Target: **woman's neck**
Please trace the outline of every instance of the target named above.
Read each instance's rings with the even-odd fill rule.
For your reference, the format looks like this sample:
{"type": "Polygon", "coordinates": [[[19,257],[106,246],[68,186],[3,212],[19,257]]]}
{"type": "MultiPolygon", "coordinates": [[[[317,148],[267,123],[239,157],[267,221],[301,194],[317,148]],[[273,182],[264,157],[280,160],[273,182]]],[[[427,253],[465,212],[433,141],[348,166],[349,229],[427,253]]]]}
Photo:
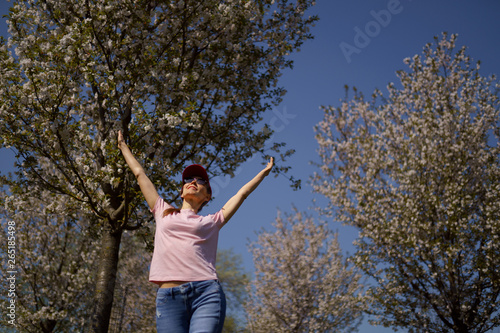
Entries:
{"type": "Polygon", "coordinates": [[[189,209],[195,211],[196,214],[199,210],[200,204],[198,204],[189,200],[184,199],[182,204],[181,209],[189,209]]]}

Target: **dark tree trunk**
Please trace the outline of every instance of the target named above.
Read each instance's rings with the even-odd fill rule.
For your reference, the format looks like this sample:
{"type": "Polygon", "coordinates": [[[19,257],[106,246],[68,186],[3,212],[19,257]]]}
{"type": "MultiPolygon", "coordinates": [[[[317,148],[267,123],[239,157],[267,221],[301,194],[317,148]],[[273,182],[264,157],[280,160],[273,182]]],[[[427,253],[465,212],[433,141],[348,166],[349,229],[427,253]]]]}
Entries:
{"type": "Polygon", "coordinates": [[[96,286],[94,298],[95,303],[92,321],[92,329],[94,333],[107,333],[108,331],[113,301],[119,256],[119,251],[122,233],[122,230],[113,232],[109,226],[103,231],[102,240],[102,246],[99,258],[99,263],[97,271],[96,286]]]}

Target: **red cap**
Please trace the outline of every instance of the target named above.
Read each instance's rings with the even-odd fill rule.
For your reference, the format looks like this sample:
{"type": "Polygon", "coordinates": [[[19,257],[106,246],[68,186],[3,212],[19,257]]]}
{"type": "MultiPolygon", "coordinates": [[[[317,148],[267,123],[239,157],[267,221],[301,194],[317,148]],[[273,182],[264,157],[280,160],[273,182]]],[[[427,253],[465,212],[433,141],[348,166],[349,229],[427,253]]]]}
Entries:
{"type": "Polygon", "coordinates": [[[203,178],[206,182],[207,180],[207,188],[210,194],[211,192],[211,187],[209,182],[209,178],[205,168],[200,165],[196,164],[192,164],[185,168],[182,174],[182,179],[183,181],[194,176],[197,176],[203,178]]]}

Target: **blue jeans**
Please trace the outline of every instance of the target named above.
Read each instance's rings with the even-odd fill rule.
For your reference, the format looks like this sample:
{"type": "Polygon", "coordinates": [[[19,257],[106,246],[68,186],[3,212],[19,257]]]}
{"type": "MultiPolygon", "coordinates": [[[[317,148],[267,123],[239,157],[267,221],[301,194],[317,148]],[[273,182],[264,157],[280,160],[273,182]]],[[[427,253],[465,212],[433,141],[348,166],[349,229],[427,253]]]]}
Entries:
{"type": "Polygon", "coordinates": [[[225,295],[220,284],[217,280],[207,280],[187,283],[174,288],[159,288],[157,292],[156,303],[156,324],[158,333],[220,333],[223,327],[226,311],[226,302],[225,295]]]}

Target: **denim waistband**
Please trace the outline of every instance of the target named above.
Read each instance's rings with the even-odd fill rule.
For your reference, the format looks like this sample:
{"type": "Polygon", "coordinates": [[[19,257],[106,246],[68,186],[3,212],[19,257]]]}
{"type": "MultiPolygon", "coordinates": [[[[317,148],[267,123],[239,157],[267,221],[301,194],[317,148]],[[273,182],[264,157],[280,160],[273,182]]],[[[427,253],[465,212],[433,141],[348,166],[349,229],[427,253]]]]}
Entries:
{"type": "Polygon", "coordinates": [[[188,293],[194,290],[198,289],[202,289],[207,287],[215,283],[220,284],[219,280],[217,279],[213,279],[215,280],[210,280],[198,281],[188,282],[178,286],[169,288],[158,288],[157,294],[158,293],[167,294],[179,294],[188,293]]]}

